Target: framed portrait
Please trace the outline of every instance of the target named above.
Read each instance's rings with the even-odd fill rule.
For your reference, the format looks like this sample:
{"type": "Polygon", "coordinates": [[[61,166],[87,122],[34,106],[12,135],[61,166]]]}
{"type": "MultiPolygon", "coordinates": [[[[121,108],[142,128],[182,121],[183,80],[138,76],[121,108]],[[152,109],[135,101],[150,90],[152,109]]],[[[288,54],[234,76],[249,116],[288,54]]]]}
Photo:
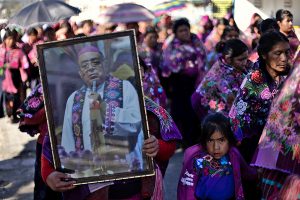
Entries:
{"type": "Polygon", "coordinates": [[[70,174],[72,178],[76,180],[77,185],[90,183],[103,182],[148,176],[154,175],[153,161],[142,152],[143,141],[149,137],[149,133],[142,84],[141,73],[138,60],[136,47],[135,34],[133,30],[108,34],[78,38],[41,44],[37,46],[41,80],[43,90],[54,166],[56,170],[70,174]]]}

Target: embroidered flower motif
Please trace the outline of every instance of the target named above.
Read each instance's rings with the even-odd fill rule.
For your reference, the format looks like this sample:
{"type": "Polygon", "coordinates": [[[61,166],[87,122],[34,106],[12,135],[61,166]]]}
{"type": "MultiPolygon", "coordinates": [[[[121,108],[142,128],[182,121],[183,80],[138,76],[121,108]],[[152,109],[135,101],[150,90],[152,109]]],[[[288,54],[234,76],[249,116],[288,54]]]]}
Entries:
{"type": "Polygon", "coordinates": [[[218,112],[219,112],[225,109],[226,104],[225,104],[221,101],[218,105],[218,112]]]}
{"type": "Polygon", "coordinates": [[[252,80],[257,83],[262,83],[263,81],[262,75],[259,70],[254,71],[251,75],[251,80],[252,80]]]}
{"type": "Polygon", "coordinates": [[[29,99],[28,103],[29,107],[33,108],[37,108],[40,104],[41,102],[39,98],[38,97],[34,97],[30,99],[29,99]]]}
{"type": "Polygon", "coordinates": [[[245,117],[244,118],[247,123],[250,123],[251,119],[250,114],[245,114],[245,117]]]}
{"type": "Polygon", "coordinates": [[[221,165],[224,165],[231,164],[226,157],[227,156],[223,156],[220,160],[221,165]]]}
{"type": "Polygon", "coordinates": [[[196,159],[196,164],[195,162],[196,165],[196,169],[199,170],[203,168],[203,158],[198,158],[200,159],[196,159]]]}
{"type": "Polygon", "coordinates": [[[284,129],[283,132],[286,136],[288,136],[292,135],[293,131],[290,127],[288,127],[284,129]]]}
{"type": "Polygon", "coordinates": [[[278,121],[276,120],[280,118],[280,112],[279,112],[275,110],[275,111],[270,113],[269,117],[269,121],[273,123],[273,122],[278,121]]]}
{"type": "Polygon", "coordinates": [[[260,95],[262,99],[267,100],[271,98],[272,97],[272,93],[270,91],[268,86],[267,88],[266,88],[262,91],[260,95]]]}
{"type": "Polygon", "coordinates": [[[245,111],[247,107],[247,102],[244,102],[241,98],[239,102],[238,102],[236,107],[238,115],[242,115],[245,111]]]}
{"type": "Polygon", "coordinates": [[[31,114],[27,113],[23,116],[25,116],[25,118],[32,118],[34,116],[31,114]]]}
{"type": "Polygon", "coordinates": [[[208,154],[209,155],[204,156],[203,159],[209,162],[213,160],[213,157],[212,156],[208,154]]]}
{"type": "Polygon", "coordinates": [[[281,107],[282,111],[287,112],[287,111],[291,106],[290,101],[288,100],[286,100],[280,104],[280,109],[281,107]]]}
{"type": "Polygon", "coordinates": [[[231,109],[229,113],[229,117],[232,119],[235,119],[237,114],[237,110],[234,104],[233,104],[231,109]]]}
{"type": "Polygon", "coordinates": [[[216,106],[217,102],[213,100],[210,100],[209,105],[212,110],[215,110],[216,108],[216,106]]]}

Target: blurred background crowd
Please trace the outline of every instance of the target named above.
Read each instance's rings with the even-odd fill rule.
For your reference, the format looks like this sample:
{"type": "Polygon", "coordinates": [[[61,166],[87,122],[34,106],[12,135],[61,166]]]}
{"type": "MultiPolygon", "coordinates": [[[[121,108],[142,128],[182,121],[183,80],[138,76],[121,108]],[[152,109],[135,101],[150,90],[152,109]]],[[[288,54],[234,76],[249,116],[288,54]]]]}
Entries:
{"type": "MultiPolygon", "coordinates": [[[[15,1],[14,6],[4,1],[0,4],[2,8],[2,16],[7,15],[1,25],[0,70],[1,95],[0,104],[0,117],[9,116],[12,123],[18,122],[17,111],[23,101],[30,92],[40,81],[38,66],[37,45],[47,42],[57,41],[79,37],[98,35],[131,29],[135,30],[137,47],[139,56],[145,63],[144,93],[170,113],[183,136],[182,147],[187,148],[197,143],[200,131],[200,123],[207,114],[213,112],[221,112],[227,117],[231,118],[236,139],[241,142],[239,148],[248,165],[256,155],[254,154],[264,127],[267,122],[272,101],[290,70],[300,62],[298,27],[300,23],[300,15],[294,10],[300,6],[300,1],[287,0],[283,1],[260,0],[196,0],[184,1],[176,0],[167,2],[159,1],[111,1],[105,0],[81,1],[71,0],[63,2],[58,1],[43,0],[31,3],[13,14],[12,10],[26,1],[15,1]],[[274,67],[272,63],[280,63],[279,59],[274,58],[284,51],[284,70],[274,67]],[[253,82],[261,84],[258,88],[253,82]],[[289,48],[285,48],[284,44],[288,44],[289,48]],[[266,77],[261,81],[261,76],[266,77]],[[245,86],[245,90],[240,89],[245,86]]],[[[292,174],[299,174],[299,162],[295,163],[293,156],[293,166],[286,166],[279,169],[288,171],[292,174]]],[[[299,158],[299,141],[294,151],[299,158]]],[[[268,179],[272,172],[266,171],[264,175],[268,179]]],[[[247,193],[255,195],[250,188],[246,188],[247,193]]],[[[255,165],[265,167],[258,160],[255,165]]],[[[283,155],[290,159],[290,155],[283,155]]]]}

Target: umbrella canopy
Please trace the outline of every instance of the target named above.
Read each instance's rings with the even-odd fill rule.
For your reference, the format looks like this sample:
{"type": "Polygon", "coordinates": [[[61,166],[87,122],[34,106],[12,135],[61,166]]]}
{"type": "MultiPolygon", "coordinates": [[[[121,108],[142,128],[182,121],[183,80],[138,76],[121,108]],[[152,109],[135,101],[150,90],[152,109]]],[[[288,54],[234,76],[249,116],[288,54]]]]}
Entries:
{"type": "Polygon", "coordinates": [[[144,7],[140,5],[132,3],[122,3],[124,4],[119,4],[108,7],[106,11],[100,15],[100,20],[103,24],[108,22],[113,23],[123,23],[134,22],[145,21],[149,21],[153,20],[155,16],[154,15],[151,11],[144,7]]]}
{"type": "Polygon", "coordinates": [[[173,0],[175,1],[170,1],[161,3],[156,5],[153,9],[153,11],[156,16],[160,16],[161,15],[166,14],[172,11],[181,9],[186,7],[184,2],[182,2],[178,0],[173,0]]]}
{"type": "Polygon", "coordinates": [[[79,9],[69,5],[61,1],[40,0],[27,6],[23,8],[15,15],[9,20],[9,25],[16,25],[24,27],[37,26],[35,25],[47,24],[56,23],[60,20],[79,14],[81,12],[79,9]]]}

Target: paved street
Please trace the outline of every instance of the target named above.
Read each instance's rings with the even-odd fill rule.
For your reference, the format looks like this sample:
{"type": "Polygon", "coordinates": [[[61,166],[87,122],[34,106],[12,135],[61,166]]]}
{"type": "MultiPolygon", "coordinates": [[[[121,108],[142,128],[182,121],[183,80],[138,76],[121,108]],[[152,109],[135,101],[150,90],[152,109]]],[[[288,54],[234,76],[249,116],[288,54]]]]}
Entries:
{"type": "Polygon", "coordinates": [[[34,162],[35,158],[35,150],[36,138],[31,137],[24,133],[18,132],[18,124],[10,124],[8,118],[1,118],[0,121],[0,199],[14,200],[18,199],[26,200],[30,200],[34,198],[32,193],[34,184],[33,183],[34,162]]]}
{"type": "MultiPolygon", "coordinates": [[[[33,200],[33,186],[34,188],[33,179],[34,167],[36,138],[30,136],[24,133],[19,132],[17,124],[10,124],[7,118],[1,118],[0,121],[0,199],[11,200],[33,200]]],[[[176,192],[179,173],[182,163],[182,152],[178,151],[172,158],[166,173],[164,186],[165,192],[165,200],[172,200],[176,199],[176,192]]]]}

